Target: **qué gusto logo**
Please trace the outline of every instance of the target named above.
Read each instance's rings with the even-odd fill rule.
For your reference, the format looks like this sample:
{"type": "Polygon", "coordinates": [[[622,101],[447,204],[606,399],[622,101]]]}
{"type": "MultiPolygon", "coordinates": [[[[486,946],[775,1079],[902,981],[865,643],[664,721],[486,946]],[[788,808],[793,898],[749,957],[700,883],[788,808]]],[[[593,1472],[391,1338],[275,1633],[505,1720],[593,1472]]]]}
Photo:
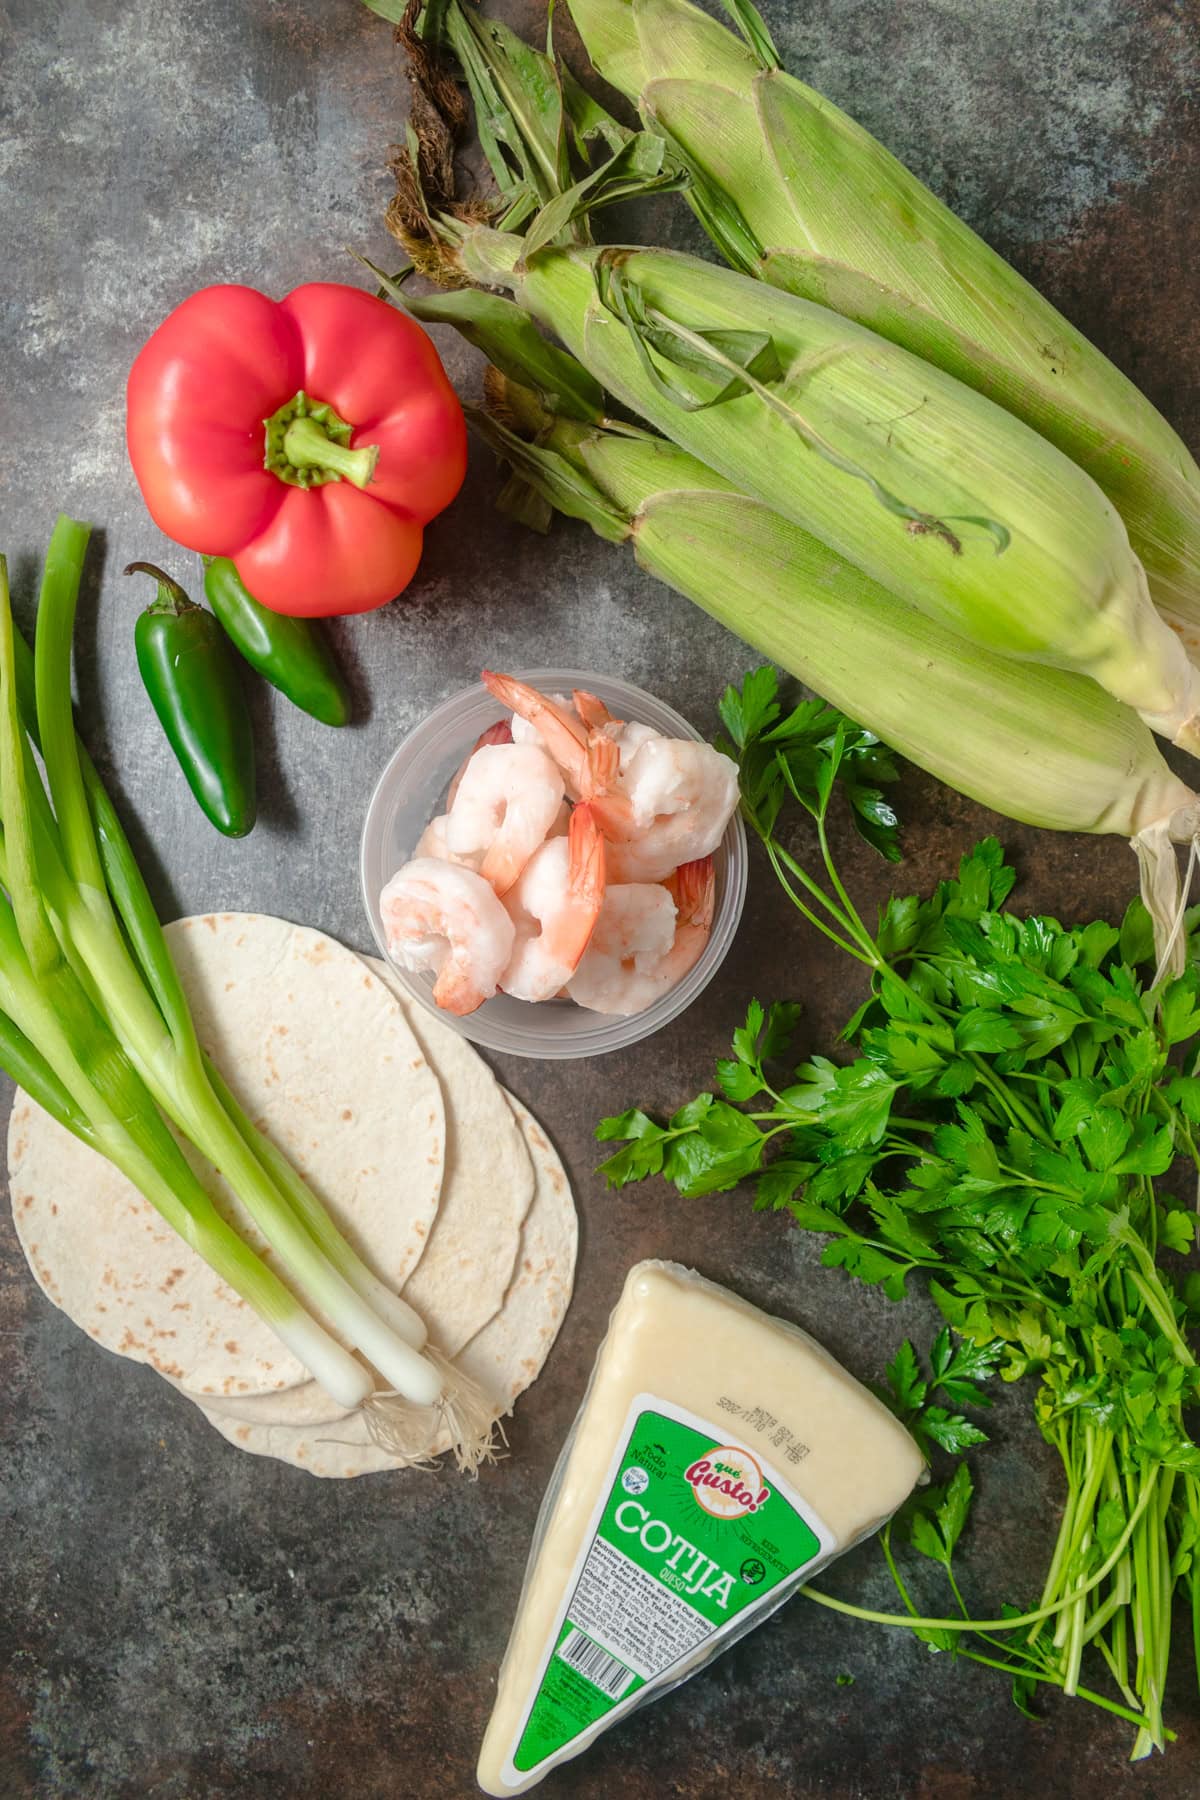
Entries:
{"type": "Polygon", "coordinates": [[[761,1470],[754,1457],[740,1447],[717,1446],[686,1468],[684,1476],[701,1508],[714,1517],[729,1520],[758,1512],[770,1498],[771,1490],[764,1485],[761,1470]]]}

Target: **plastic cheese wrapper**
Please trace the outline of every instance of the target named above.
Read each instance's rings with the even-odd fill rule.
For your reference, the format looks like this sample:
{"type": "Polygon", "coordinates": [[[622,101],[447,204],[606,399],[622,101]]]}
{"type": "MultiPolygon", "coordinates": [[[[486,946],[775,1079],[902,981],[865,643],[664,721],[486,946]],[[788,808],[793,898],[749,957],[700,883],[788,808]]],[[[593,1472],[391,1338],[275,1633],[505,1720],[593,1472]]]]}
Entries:
{"type": "Polygon", "coordinates": [[[785,1601],[813,1572],[881,1526],[912,1491],[924,1464],[914,1441],[888,1410],[804,1332],[676,1264],[644,1261],[630,1270],[585,1396],[546,1493],[476,1775],[484,1792],[499,1797],[525,1792],[633,1709],[681,1683],[785,1601]]]}

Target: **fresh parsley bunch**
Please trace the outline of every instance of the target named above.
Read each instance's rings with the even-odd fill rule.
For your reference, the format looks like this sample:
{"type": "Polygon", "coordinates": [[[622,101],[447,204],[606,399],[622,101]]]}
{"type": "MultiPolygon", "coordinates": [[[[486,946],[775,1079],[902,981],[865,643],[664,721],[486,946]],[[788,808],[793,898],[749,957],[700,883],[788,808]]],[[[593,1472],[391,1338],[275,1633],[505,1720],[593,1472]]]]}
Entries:
{"type": "Polygon", "coordinates": [[[1070,929],[1051,917],[1021,918],[1004,909],[1015,878],[994,838],[978,844],[929,898],[892,897],[872,932],[852,904],[830,852],[826,826],[832,794],[840,786],[863,833],[889,858],[896,854],[896,819],[881,790],[895,770],[871,735],[817,701],[782,713],[772,670],[760,670],[723,697],[721,713],[741,769],[744,813],[799,912],[871,973],[871,995],[843,1030],[854,1060],[788,1063],[796,1006],[751,1004],[716,1083],[662,1125],[637,1109],[601,1122],[597,1137],[622,1144],[602,1167],[614,1187],[659,1173],[691,1197],[754,1181],[757,1206],[788,1211],[799,1226],[827,1236],[822,1260],[898,1298],[919,1271],[960,1344],[940,1335],[927,1380],[906,1345],[889,1372],[893,1405],[924,1441],[957,1452],[984,1437],[954,1406],[981,1404],[980,1379],[1033,1377],[1037,1424],[1062,1458],[1067,1492],[1060,1532],[1038,1606],[1029,1614],[968,1622],[950,1565],[972,1492],[966,1466],[912,1502],[895,1527],[948,1574],[959,1618],[921,1620],[883,1538],[908,1623],[933,1643],[1005,1669],[1022,1705],[1037,1681],[1082,1693],[1137,1723],[1134,1757],[1166,1743],[1162,1706],[1175,1595],[1191,1608],[1194,1644],[1200,1648],[1200,1454],[1184,1422],[1200,1383],[1188,1333],[1200,1320],[1200,1277],[1180,1260],[1194,1244],[1195,1215],[1159,1183],[1179,1167],[1200,1170],[1200,971],[1154,984],[1151,921],[1135,900],[1119,929],[1101,920],[1070,929]],[[795,805],[811,817],[825,879],[806,870],[776,834],[781,814],[795,805]],[[1079,1687],[1086,1648],[1105,1663],[1119,1702],[1079,1687]]]}

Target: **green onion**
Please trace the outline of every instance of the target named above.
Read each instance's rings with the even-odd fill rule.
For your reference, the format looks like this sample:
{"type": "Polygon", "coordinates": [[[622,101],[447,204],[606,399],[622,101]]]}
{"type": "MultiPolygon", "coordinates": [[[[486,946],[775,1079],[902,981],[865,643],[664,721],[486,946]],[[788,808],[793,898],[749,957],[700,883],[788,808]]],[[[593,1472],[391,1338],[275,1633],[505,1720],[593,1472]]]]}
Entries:
{"type": "Polygon", "coordinates": [[[0,790],[6,827],[0,852],[0,881],[13,897],[13,904],[0,895],[0,1062],[57,1121],[111,1160],[145,1195],[167,1221],[270,1325],[331,1393],[348,1405],[358,1404],[370,1389],[365,1370],[306,1313],[303,1307],[222,1218],[181,1153],[139,1077],[63,955],[41,900],[27,783],[24,734],[19,725],[12,656],[13,630],[6,567],[0,556],[0,790]],[[31,938],[40,952],[36,967],[27,950],[31,938]]]}
{"type": "Polygon", "coordinates": [[[46,1059],[6,1013],[0,1012],[0,1066],[20,1088],[32,1096],[55,1121],[91,1147],[96,1148],[95,1135],[89,1119],[79,1108],[46,1059]]]}
{"type": "MultiPolygon", "coordinates": [[[[408,1337],[401,1338],[327,1256],[332,1247],[358,1269],[369,1294],[387,1293],[352,1253],[315,1197],[308,1194],[310,1219],[305,1226],[279,1192],[252,1145],[222,1107],[207,1078],[182,993],[173,1009],[174,1039],[129,956],[106,892],[78,754],[69,703],[69,658],[85,535],[69,537],[70,521],[58,521],[41,591],[35,647],[35,685],[39,733],[52,801],[79,899],[66,890],[63,901],[67,926],[158,1103],[206,1156],[227,1175],[265,1236],[312,1298],[336,1319],[390,1383],[421,1405],[434,1404],[442,1386],[435,1370],[416,1354],[408,1337]]],[[[424,1341],[424,1327],[404,1302],[389,1294],[390,1309],[417,1341],[424,1341]]]]}
{"type": "MultiPolygon", "coordinates": [[[[70,646],[87,529],[63,518],[56,527],[42,585],[34,655],[13,630],[6,582],[0,607],[0,799],[6,835],[0,879],[13,899],[0,921],[6,968],[0,990],[0,1057],[57,1119],[115,1161],[182,1235],[263,1316],[335,1398],[356,1405],[371,1394],[370,1374],[326,1333],[216,1213],[160,1117],[159,1107],[227,1178],[304,1293],[410,1404],[456,1410],[465,1434],[475,1428],[473,1392],[419,1352],[426,1336],[422,1321],[365,1267],[295,1170],[256,1130],[200,1049],[187,1003],[147,890],[111,802],[76,737],[69,701],[70,646]],[[50,794],[43,790],[25,733],[29,725],[42,752],[50,794]]],[[[402,1436],[409,1427],[376,1404],[381,1428],[402,1436]]]]}

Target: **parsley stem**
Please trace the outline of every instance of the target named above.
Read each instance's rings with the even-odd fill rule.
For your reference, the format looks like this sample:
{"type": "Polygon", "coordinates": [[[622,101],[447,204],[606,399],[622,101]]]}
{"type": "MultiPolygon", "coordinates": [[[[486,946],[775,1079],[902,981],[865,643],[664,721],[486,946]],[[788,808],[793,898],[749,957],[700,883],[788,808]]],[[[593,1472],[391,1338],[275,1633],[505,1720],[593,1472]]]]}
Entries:
{"type": "Polygon", "coordinates": [[[966,1605],[951,1567],[948,1563],[946,1569],[946,1577],[964,1620],[969,1620],[969,1610],[966,1605]]]}
{"type": "Polygon", "coordinates": [[[899,1571],[891,1549],[891,1533],[892,1523],[890,1519],[880,1534],[881,1549],[894,1584],[910,1616],[916,1617],[917,1611],[899,1571]]]}
{"type": "MultiPolygon", "coordinates": [[[[970,1660],[1015,1677],[1020,1676],[1036,1682],[1052,1685],[1062,1689],[1064,1685],[1063,1677],[1054,1671],[1020,1667],[994,1659],[968,1649],[958,1652],[970,1660]]],[[[1077,1686],[1074,1690],[1075,1695],[1143,1729],[1150,1723],[1145,1714],[1126,1706],[1092,1690],[1077,1686]]],[[[1176,1734],[1169,1730],[1164,1733],[1168,1740],[1175,1741],[1176,1734]]]]}
{"type": "MultiPolygon", "coordinates": [[[[1112,1445],[1112,1433],[1098,1433],[1088,1424],[1084,1429],[1084,1464],[1087,1474],[1072,1496],[1071,1505],[1073,1524],[1068,1539],[1063,1566],[1068,1575],[1071,1567],[1085,1557],[1092,1538],[1093,1518],[1112,1445]]],[[[1075,1634],[1076,1626],[1060,1618],[1054,1641],[1060,1646],[1075,1634]]]]}
{"type": "MultiPolygon", "coordinates": [[[[1050,1565],[1044,1583],[1041,1597],[1043,1606],[1050,1604],[1056,1595],[1074,1554],[1082,1495],[1081,1486],[1073,1452],[1076,1421],[1072,1420],[1064,1441],[1062,1432],[1057,1434],[1059,1451],[1063,1461],[1067,1484],[1067,1497],[1050,1565]]],[[[1031,1642],[1040,1634],[1040,1624],[1028,1633],[1031,1642]]]]}
{"type": "Polygon", "coordinates": [[[971,1053],[967,1059],[976,1069],[983,1083],[993,1094],[1012,1123],[1020,1125],[1033,1136],[1041,1140],[1044,1144],[1053,1145],[1053,1138],[1017,1096],[1009,1091],[979,1054],[971,1053]]]}
{"type": "Polygon", "coordinates": [[[831,883],[843,909],[847,921],[857,929],[855,934],[864,945],[869,945],[872,955],[877,957],[879,953],[874,940],[867,930],[842,882],[829,847],[825,824],[826,808],[822,807],[816,818],[819,845],[825,867],[831,883]]]}
{"type": "Polygon", "coordinates": [[[1114,1588],[1107,1598],[1091,1612],[1084,1633],[1084,1642],[1091,1642],[1096,1639],[1113,1616],[1128,1601],[1127,1582],[1114,1588]]]}
{"type": "Polygon", "coordinates": [[[855,948],[850,952],[872,967],[879,967],[879,954],[873,940],[860,919],[842,885],[830,856],[821,829],[822,855],[839,904],[835,902],[792,855],[776,840],[771,840],[781,861],[818,901],[836,922],[839,929],[855,948]]]}
{"type": "Polygon", "coordinates": [[[1008,1631],[1039,1623],[1060,1613],[1098,1586],[1118,1563],[1154,1493],[1154,1476],[1150,1475],[1143,1482],[1138,1500],[1112,1552],[1097,1571],[1077,1588],[1050,1605],[1007,1619],[965,1621],[953,1618],[932,1618],[880,1612],[855,1606],[804,1584],[799,1591],[808,1598],[832,1610],[870,1622],[928,1630],[983,1631],[1008,1631]]]}
{"type": "Polygon", "coordinates": [[[1098,1635],[1094,1641],[1101,1652],[1117,1687],[1131,1706],[1136,1706],[1137,1697],[1128,1681],[1127,1630],[1127,1614],[1123,1608],[1118,1610],[1113,1622],[1113,1647],[1109,1646],[1102,1635],[1098,1635]]]}
{"type": "Polygon", "coordinates": [[[845,953],[868,966],[876,966],[877,956],[864,954],[860,946],[853,942],[853,929],[851,924],[801,865],[772,837],[763,837],[763,842],[775,873],[792,902],[810,924],[845,953]],[[817,915],[795,892],[783,869],[787,870],[818,903],[823,906],[846,936],[842,936],[817,915]]]}
{"type": "MultiPolygon", "coordinates": [[[[795,1118],[786,1118],[780,1122],[776,1124],[769,1130],[762,1133],[764,1144],[783,1132],[793,1132],[795,1128],[795,1118]]],[[[766,1115],[749,1115],[753,1118],[768,1119],[778,1116],[773,1114],[766,1115]]]]}
{"type": "MultiPolygon", "coordinates": [[[[1191,1599],[1191,1618],[1194,1668],[1200,1678],[1200,1571],[1194,1547],[1191,1565],[1187,1573],[1191,1599]]],[[[1195,1477],[1188,1475],[1186,1479],[1187,1487],[1187,1514],[1193,1536],[1193,1545],[1200,1544],[1200,1484],[1195,1477]]]]}
{"type": "Polygon", "coordinates": [[[1032,1309],[1042,1309],[1045,1304],[1045,1296],[1021,1276],[1022,1265],[1016,1256],[1004,1245],[993,1238],[987,1238],[987,1242],[998,1260],[1011,1272],[996,1282],[997,1291],[1018,1296],[1032,1309]]]}
{"type": "Polygon", "coordinates": [[[1136,1269],[1127,1270],[1129,1280],[1140,1296],[1168,1342],[1176,1359],[1188,1367],[1194,1366],[1195,1360],[1188,1345],[1181,1335],[1161,1292],[1155,1293],[1154,1289],[1159,1286],[1156,1269],[1135,1238],[1131,1244],[1140,1261],[1150,1261],[1154,1284],[1136,1269]]]}
{"type": "Polygon", "coordinates": [[[1156,1602],[1160,1599],[1159,1547],[1162,1531],[1158,1520],[1152,1513],[1134,1539],[1135,1579],[1134,1598],[1135,1643],[1138,1654],[1137,1687],[1140,1698],[1150,1700],[1150,1718],[1139,1732],[1130,1756],[1135,1759],[1148,1754],[1151,1748],[1163,1748],[1161,1704],[1163,1658],[1161,1641],[1164,1635],[1159,1627],[1156,1602]]]}
{"type": "Polygon", "coordinates": [[[1061,1184],[1042,1181],[1002,1162],[998,1165],[1001,1172],[1018,1184],[1039,1192],[1049,1193],[1072,1199],[1076,1197],[1078,1190],[1061,1184]]]}

